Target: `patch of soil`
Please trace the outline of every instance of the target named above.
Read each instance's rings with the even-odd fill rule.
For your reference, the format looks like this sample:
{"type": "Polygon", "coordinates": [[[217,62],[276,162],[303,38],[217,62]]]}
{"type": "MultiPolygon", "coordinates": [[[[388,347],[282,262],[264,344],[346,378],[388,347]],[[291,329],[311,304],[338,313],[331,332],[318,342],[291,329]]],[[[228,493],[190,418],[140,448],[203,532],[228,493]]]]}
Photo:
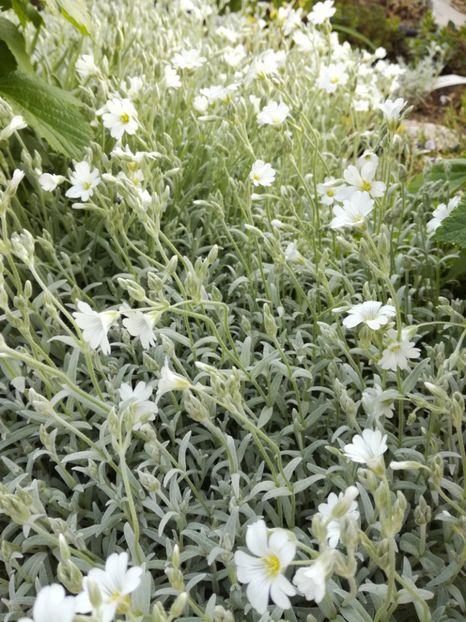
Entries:
{"type": "MultiPolygon", "coordinates": [[[[462,98],[466,89],[464,85],[450,87],[436,90],[431,93],[420,103],[416,107],[409,117],[418,121],[424,121],[449,126],[449,121],[453,114],[460,120],[462,112],[462,98]]],[[[466,140],[466,126],[459,124],[453,130],[460,132],[464,140],[466,140]]]]}

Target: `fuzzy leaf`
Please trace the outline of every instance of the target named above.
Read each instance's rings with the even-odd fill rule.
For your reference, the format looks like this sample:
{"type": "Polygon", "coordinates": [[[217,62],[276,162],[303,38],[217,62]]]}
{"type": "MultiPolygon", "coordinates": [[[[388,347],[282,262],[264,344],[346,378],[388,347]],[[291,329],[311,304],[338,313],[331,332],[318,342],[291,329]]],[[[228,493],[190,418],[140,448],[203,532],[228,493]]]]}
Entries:
{"type": "Polygon", "coordinates": [[[466,249],[466,202],[462,201],[442,223],[435,233],[435,239],[439,241],[458,245],[462,248],[466,249]]]}
{"type": "MultiPolygon", "coordinates": [[[[0,41],[4,42],[15,60],[16,64],[22,71],[33,72],[33,68],[26,50],[24,38],[16,25],[12,22],[4,17],[0,17],[0,41]]],[[[8,62],[6,65],[2,62],[0,65],[0,76],[8,73],[12,62],[8,62]]]]}
{"type": "Polygon", "coordinates": [[[41,137],[45,139],[54,150],[69,157],[79,159],[84,149],[90,142],[91,132],[89,125],[79,110],[80,102],[69,93],[56,87],[52,86],[37,78],[17,72],[0,77],[0,94],[10,103],[17,113],[22,115],[41,137]]]}

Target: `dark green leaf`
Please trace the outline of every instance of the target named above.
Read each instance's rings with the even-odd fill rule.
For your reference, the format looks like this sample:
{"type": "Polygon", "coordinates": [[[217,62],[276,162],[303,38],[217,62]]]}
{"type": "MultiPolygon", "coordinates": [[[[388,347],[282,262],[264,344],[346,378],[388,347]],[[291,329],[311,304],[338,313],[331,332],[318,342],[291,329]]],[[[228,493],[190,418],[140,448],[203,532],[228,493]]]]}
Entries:
{"type": "Polygon", "coordinates": [[[11,0],[11,6],[15,12],[23,27],[29,22],[29,21],[33,23],[36,28],[38,28],[43,25],[43,20],[39,12],[32,4],[29,0],[11,0]]]}
{"type": "MultiPolygon", "coordinates": [[[[33,72],[33,69],[28,55],[26,51],[24,38],[16,25],[6,18],[0,16],[0,40],[4,42],[15,59],[18,66],[22,71],[33,72]]],[[[0,68],[0,73],[6,73],[3,68],[3,62],[0,68]]]]}
{"type": "Polygon", "coordinates": [[[58,88],[51,86],[37,78],[16,72],[0,77],[0,95],[7,99],[17,113],[22,114],[25,119],[41,137],[45,139],[53,149],[69,157],[80,158],[83,150],[89,143],[91,136],[90,127],[79,109],[80,102],[69,93],[58,88]]]}
{"type": "Polygon", "coordinates": [[[435,239],[439,241],[455,244],[466,249],[466,203],[462,201],[442,223],[435,233],[435,239]]]}
{"type": "Polygon", "coordinates": [[[5,42],[0,40],[0,56],[1,60],[0,71],[0,75],[8,73],[13,71],[16,69],[17,65],[15,58],[9,49],[5,42]]]}

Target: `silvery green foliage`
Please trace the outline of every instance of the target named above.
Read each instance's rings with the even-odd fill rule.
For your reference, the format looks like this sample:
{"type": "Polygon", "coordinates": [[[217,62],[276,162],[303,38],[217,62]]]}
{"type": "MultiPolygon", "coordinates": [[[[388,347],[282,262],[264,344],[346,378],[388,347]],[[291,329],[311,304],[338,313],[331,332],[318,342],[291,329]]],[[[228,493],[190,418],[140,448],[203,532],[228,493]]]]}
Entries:
{"type": "MultiPolygon", "coordinates": [[[[464,620],[465,503],[464,394],[465,386],[464,303],[439,279],[450,259],[426,232],[435,194],[447,201],[437,183],[411,195],[406,187],[413,160],[394,119],[384,119],[378,105],[397,96],[398,67],[339,44],[327,22],[314,28],[276,21],[265,27],[261,15],[222,15],[205,2],[91,2],[94,32],[84,56],[77,35],[50,16],[36,48],[38,68],[76,90],[94,124],[94,143],[83,159],[95,168],[93,192],[80,201],[68,191],[76,167],[46,152],[24,129],[2,143],[1,167],[0,410],[0,617],[7,622],[28,614],[39,588],[59,582],[73,595],[81,590],[83,576],[115,552],[129,551],[131,562],[146,571],[127,614],[135,620],[329,620],[355,622],[464,620]],[[264,616],[253,611],[235,573],[234,552],[245,547],[246,528],[263,516],[268,527],[289,529],[298,543],[297,561],[331,553],[317,506],[356,483],[360,523],[344,522],[324,598],[319,604],[297,595],[286,612],[271,604],[264,616]],[[330,229],[334,209],[316,188],[329,176],[342,186],[344,171],[366,151],[378,154],[377,177],[386,187],[358,228],[330,229]],[[387,434],[388,452],[372,466],[351,462],[342,451],[366,427],[387,434]],[[365,323],[346,329],[342,323],[353,305],[371,300],[396,307],[396,316],[373,331],[365,323]],[[121,114],[137,115],[137,131],[116,143],[108,101],[115,97],[130,100],[121,114]],[[90,318],[76,318],[88,303],[108,331],[110,354],[103,354],[80,330],[90,318]],[[402,337],[421,352],[395,371],[382,367],[383,352],[402,337]],[[273,101],[289,106],[289,116],[276,127],[257,124],[257,112],[273,101]],[[255,188],[249,176],[255,161],[270,163],[277,175],[268,188],[255,188]],[[129,311],[149,312],[154,339],[137,339],[129,311]],[[197,49],[197,67],[178,70],[181,87],[166,68],[186,61],[183,50],[197,49]],[[43,173],[68,175],[49,193],[39,180],[43,173]],[[143,395],[144,407],[131,400],[133,389],[143,395]],[[14,162],[26,175],[14,174],[14,162]]],[[[12,116],[2,102],[3,127],[12,116]]]]}

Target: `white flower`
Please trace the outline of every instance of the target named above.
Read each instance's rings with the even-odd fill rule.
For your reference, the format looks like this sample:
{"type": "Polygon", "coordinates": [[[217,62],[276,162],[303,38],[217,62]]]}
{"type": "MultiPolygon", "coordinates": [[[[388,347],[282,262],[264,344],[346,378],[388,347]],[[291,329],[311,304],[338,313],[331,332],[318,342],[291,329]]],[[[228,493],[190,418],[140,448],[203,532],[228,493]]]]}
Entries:
{"type": "Polygon", "coordinates": [[[12,196],[16,193],[19,185],[25,176],[25,172],[20,169],[15,169],[12,176],[11,180],[8,181],[6,189],[6,193],[12,196]]]}
{"type": "Polygon", "coordinates": [[[414,342],[410,341],[406,330],[401,330],[401,338],[398,338],[398,334],[396,330],[390,329],[387,334],[390,341],[388,345],[383,351],[379,364],[383,369],[396,371],[397,369],[404,370],[409,369],[409,359],[414,359],[419,358],[420,354],[419,348],[414,347],[414,342]]]}
{"type": "Polygon", "coordinates": [[[435,210],[433,211],[432,218],[427,224],[427,229],[428,233],[433,233],[440,226],[443,221],[458,205],[461,199],[461,195],[457,195],[450,200],[447,205],[443,203],[439,204],[435,210]]]}
{"type": "Polygon", "coordinates": [[[267,125],[278,126],[282,124],[286,119],[289,115],[289,107],[283,103],[278,103],[273,101],[268,104],[261,110],[257,116],[257,121],[260,126],[267,125]]]}
{"type": "Polygon", "coordinates": [[[358,504],[355,500],[359,493],[358,489],[354,486],[350,486],[346,491],[338,493],[338,497],[334,492],[330,493],[325,503],[319,504],[318,511],[326,521],[327,536],[330,548],[335,548],[338,544],[340,537],[342,525],[346,519],[357,521],[359,518],[358,504]]]}
{"type": "Polygon", "coordinates": [[[162,396],[166,393],[175,390],[180,390],[182,391],[189,388],[191,384],[189,380],[183,376],[172,371],[169,367],[168,357],[166,358],[159,379],[155,402],[157,404],[162,396]]]}
{"type": "Polygon", "coordinates": [[[209,104],[209,100],[205,96],[199,95],[193,99],[193,107],[197,112],[202,113],[206,112],[208,108],[209,104]]]}
{"type": "Polygon", "coordinates": [[[384,391],[378,382],[374,380],[374,386],[366,388],[363,392],[361,401],[364,409],[368,417],[377,419],[383,416],[389,418],[393,417],[394,404],[393,401],[397,396],[397,392],[393,390],[384,391]]]}
{"type": "Polygon", "coordinates": [[[179,75],[175,69],[168,64],[164,69],[164,79],[165,85],[169,88],[177,89],[181,87],[181,80],[179,75]]]}
{"type": "Polygon", "coordinates": [[[321,203],[325,205],[332,205],[336,199],[336,195],[338,190],[338,186],[336,185],[336,181],[334,177],[326,177],[324,182],[317,184],[317,192],[320,196],[321,203]]]}
{"type": "Polygon", "coordinates": [[[198,50],[194,49],[185,49],[180,52],[175,54],[172,59],[172,63],[176,68],[183,69],[192,70],[200,67],[206,62],[206,58],[201,55],[198,50]]]}
{"type": "Polygon", "coordinates": [[[153,391],[153,387],[140,380],[133,390],[131,385],[127,383],[122,383],[119,389],[120,397],[120,409],[131,409],[135,417],[136,421],[132,429],[136,430],[140,428],[143,423],[153,420],[158,409],[155,403],[151,399],[153,391]]]}
{"type": "Polygon", "coordinates": [[[384,305],[381,302],[369,300],[352,306],[349,311],[349,315],[343,320],[343,325],[348,328],[352,328],[362,323],[364,323],[373,330],[377,330],[388,323],[392,317],[396,316],[396,310],[394,306],[390,305],[384,305]]]}
{"type": "Polygon", "coordinates": [[[328,93],[334,93],[339,86],[345,85],[348,81],[349,77],[346,71],[345,65],[341,63],[337,64],[334,63],[322,66],[317,81],[317,86],[328,93]]]}
{"type": "Polygon", "coordinates": [[[264,186],[264,187],[272,185],[275,179],[276,172],[269,163],[265,163],[265,162],[261,160],[256,160],[253,165],[249,177],[252,182],[254,186],[264,186]]]}
{"type": "Polygon", "coordinates": [[[399,119],[402,109],[406,106],[407,102],[401,98],[397,98],[395,101],[388,99],[384,102],[377,105],[377,108],[381,110],[386,120],[391,121],[395,121],[399,119]]]}
{"type": "Polygon", "coordinates": [[[343,173],[343,177],[349,186],[342,188],[339,194],[339,200],[345,199],[356,191],[366,192],[373,198],[381,197],[385,194],[386,184],[380,181],[374,181],[377,165],[373,160],[368,160],[359,168],[353,165],[348,166],[343,173]]]}
{"type": "Polygon", "coordinates": [[[112,310],[100,312],[100,313],[93,310],[90,305],[82,301],[77,301],[78,312],[73,312],[76,323],[83,333],[83,338],[93,350],[97,350],[99,346],[104,354],[109,354],[111,350],[107,335],[109,329],[114,322],[119,317],[119,312],[112,310]]]}
{"type": "Polygon", "coordinates": [[[44,173],[39,176],[39,183],[42,189],[47,192],[51,192],[55,190],[59,184],[60,184],[67,179],[63,176],[54,174],[44,173]]]}
{"type": "Polygon", "coordinates": [[[358,157],[357,162],[357,166],[359,170],[369,163],[373,166],[375,172],[378,166],[379,160],[378,156],[373,152],[369,150],[365,150],[362,155],[358,157]]]}
{"type": "Polygon", "coordinates": [[[334,217],[329,226],[334,229],[338,229],[348,227],[353,227],[360,228],[364,226],[366,221],[367,216],[371,213],[374,207],[374,202],[366,192],[355,191],[351,196],[350,199],[343,202],[343,207],[336,205],[333,206],[334,217]]]}
{"type": "Polygon", "coordinates": [[[293,35],[293,41],[296,45],[299,50],[304,53],[311,52],[314,48],[314,43],[312,39],[306,34],[300,30],[297,30],[293,35]]]}
{"type": "Polygon", "coordinates": [[[84,54],[77,59],[75,67],[77,72],[81,78],[86,79],[92,75],[99,73],[99,70],[94,61],[94,58],[92,54],[84,54]]]}
{"type": "Polygon", "coordinates": [[[299,568],[294,575],[293,582],[301,594],[308,600],[313,600],[317,603],[321,602],[325,596],[326,588],[327,565],[319,557],[318,559],[306,567],[299,568]]]}
{"type": "Polygon", "coordinates": [[[301,25],[302,21],[302,9],[294,10],[291,6],[287,5],[279,7],[277,15],[276,20],[282,29],[285,36],[287,36],[293,32],[297,27],[301,25]]]}
{"type": "Polygon", "coordinates": [[[129,316],[122,321],[123,325],[128,331],[130,335],[139,339],[143,348],[148,350],[151,346],[155,346],[155,342],[154,327],[158,314],[150,313],[144,313],[135,309],[134,311],[123,311],[129,316]]]}
{"type": "Polygon", "coordinates": [[[284,256],[286,261],[298,263],[304,263],[304,258],[298,250],[296,242],[290,242],[287,246],[284,252],[284,256]]]}
{"type": "Polygon", "coordinates": [[[251,104],[255,113],[257,114],[260,110],[260,106],[261,102],[260,98],[254,95],[249,95],[249,101],[251,104]]]}
{"type": "Polygon", "coordinates": [[[23,129],[27,127],[27,123],[26,123],[21,115],[15,115],[4,129],[0,131],[0,142],[9,138],[15,132],[19,130],[23,129]]]}
{"type": "Polygon", "coordinates": [[[279,74],[279,70],[286,60],[286,54],[284,50],[277,52],[271,49],[264,52],[252,62],[247,75],[247,80],[250,81],[254,79],[264,79],[268,76],[276,76],[279,74]]]}
{"type": "Polygon", "coordinates": [[[94,190],[100,182],[99,171],[95,168],[91,169],[89,163],[85,161],[81,162],[75,164],[75,169],[70,176],[70,183],[73,185],[66,191],[66,196],[72,198],[79,198],[83,201],[88,201],[93,194],[94,190]]]}
{"type": "Polygon", "coordinates": [[[387,435],[383,435],[379,430],[365,429],[361,435],[355,435],[352,440],[352,443],[344,446],[344,455],[353,462],[365,464],[372,469],[376,468],[380,464],[383,455],[387,450],[387,435]]]}
{"type": "Polygon", "coordinates": [[[231,43],[235,43],[241,35],[239,33],[229,28],[222,26],[221,26],[216,29],[216,35],[225,39],[231,43]]]}
{"type": "Polygon", "coordinates": [[[65,590],[61,585],[54,583],[49,586],[43,587],[39,592],[33,606],[32,614],[33,618],[20,618],[17,622],[72,622],[75,610],[75,601],[74,597],[66,596],[65,590]]]}
{"type": "Polygon", "coordinates": [[[225,61],[229,66],[233,67],[237,67],[242,61],[246,56],[246,51],[243,45],[241,44],[234,47],[227,47],[224,52],[223,56],[225,61]]]}
{"type": "Polygon", "coordinates": [[[219,101],[227,102],[231,97],[231,95],[237,90],[237,85],[232,84],[227,86],[219,85],[215,85],[210,87],[202,88],[200,91],[200,95],[208,100],[209,105],[219,101]]]}
{"type": "Polygon", "coordinates": [[[275,529],[268,537],[265,520],[259,520],[247,527],[246,538],[246,543],[249,550],[255,557],[238,550],[234,558],[236,563],[238,580],[242,583],[247,583],[247,597],[252,606],[260,615],[266,612],[270,597],[275,604],[284,610],[292,607],[288,597],[296,595],[296,591],[283,573],[295,556],[297,546],[291,540],[287,531],[282,529],[275,529]]]}
{"type": "Polygon", "coordinates": [[[111,554],[106,561],[104,570],[96,568],[91,569],[88,574],[83,580],[83,591],[76,598],[76,613],[92,613],[93,609],[89,596],[90,588],[92,584],[98,588],[102,597],[102,605],[99,612],[102,622],[107,622],[113,618],[118,609],[128,604],[129,600],[129,595],[139,587],[144,569],[137,566],[128,569],[128,554],[124,552],[119,554],[111,554]]]}
{"type": "Polygon", "coordinates": [[[322,2],[318,2],[313,6],[312,10],[308,15],[308,20],[315,25],[319,25],[323,23],[328,20],[335,14],[336,10],[334,6],[334,0],[325,0],[322,2]]]}
{"type": "Polygon", "coordinates": [[[138,127],[137,112],[131,100],[127,98],[122,98],[114,97],[106,102],[104,106],[96,112],[102,116],[104,127],[110,130],[110,133],[113,138],[120,140],[124,134],[134,135],[138,127]]]}

